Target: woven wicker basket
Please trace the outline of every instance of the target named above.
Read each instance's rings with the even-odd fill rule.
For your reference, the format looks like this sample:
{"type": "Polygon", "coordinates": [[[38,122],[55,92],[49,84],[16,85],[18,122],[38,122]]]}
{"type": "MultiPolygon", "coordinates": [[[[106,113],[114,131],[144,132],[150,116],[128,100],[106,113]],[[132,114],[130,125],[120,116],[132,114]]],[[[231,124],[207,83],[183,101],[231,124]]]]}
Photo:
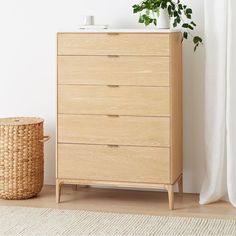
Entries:
{"type": "Polygon", "coordinates": [[[0,198],[7,199],[26,199],[37,195],[41,190],[43,185],[44,175],[44,142],[48,140],[49,136],[43,136],[43,124],[44,120],[40,118],[18,117],[16,118],[6,118],[0,119],[0,198]]]}

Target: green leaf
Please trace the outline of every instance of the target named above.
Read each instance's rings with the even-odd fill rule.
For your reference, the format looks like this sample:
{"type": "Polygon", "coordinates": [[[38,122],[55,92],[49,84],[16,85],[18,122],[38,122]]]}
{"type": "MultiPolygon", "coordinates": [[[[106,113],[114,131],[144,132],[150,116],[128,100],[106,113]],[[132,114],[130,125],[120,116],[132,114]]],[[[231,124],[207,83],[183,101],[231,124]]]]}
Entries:
{"type": "Polygon", "coordinates": [[[174,28],[177,27],[177,23],[176,19],[173,23],[173,26],[174,28]]]}
{"type": "Polygon", "coordinates": [[[188,39],[188,33],[186,32],[183,33],[183,38],[188,39]]]}
{"type": "Polygon", "coordinates": [[[194,48],[194,53],[199,45],[199,43],[197,43],[194,48]]]}
{"type": "Polygon", "coordinates": [[[170,4],[167,9],[168,11],[169,16],[172,16],[172,12],[170,4]]]}
{"type": "Polygon", "coordinates": [[[175,11],[175,5],[173,5],[175,4],[171,5],[172,10],[175,11]]]}
{"type": "Polygon", "coordinates": [[[160,1],[154,3],[154,8],[159,8],[161,3],[160,1]]]}
{"type": "Polygon", "coordinates": [[[193,39],[193,41],[195,44],[200,43],[202,43],[202,40],[199,36],[195,36],[193,39]]]}
{"type": "Polygon", "coordinates": [[[143,17],[144,22],[145,26],[146,26],[153,22],[153,19],[149,17],[149,16],[144,14],[143,17]]]}
{"type": "Polygon", "coordinates": [[[152,9],[152,5],[151,1],[147,0],[144,2],[143,1],[144,6],[144,10],[145,9],[151,10],[152,9]]]}
{"type": "Polygon", "coordinates": [[[157,14],[159,16],[160,9],[158,8],[156,9],[154,9],[153,12],[157,14]]]}
{"type": "Polygon", "coordinates": [[[191,15],[189,13],[187,16],[188,19],[191,19],[191,15]]]}
{"type": "Polygon", "coordinates": [[[189,24],[185,23],[183,24],[182,25],[183,28],[188,28],[189,26],[189,24]]]}
{"type": "Polygon", "coordinates": [[[153,19],[153,22],[156,27],[157,24],[157,19],[153,19]]]}
{"type": "Polygon", "coordinates": [[[144,19],[142,15],[140,15],[139,19],[139,23],[144,23],[144,19]]]}
{"type": "Polygon", "coordinates": [[[133,5],[133,13],[136,13],[140,11],[140,6],[138,5],[133,5]]]}
{"type": "Polygon", "coordinates": [[[167,7],[167,3],[163,1],[161,4],[161,8],[164,9],[168,8],[167,7]]]}
{"type": "Polygon", "coordinates": [[[192,14],[192,9],[188,8],[186,10],[186,14],[192,14]]]}
{"type": "Polygon", "coordinates": [[[190,25],[188,25],[188,28],[191,30],[195,29],[190,25]]]}
{"type": "Polygon", "coordinates": [[[192,21],[191,20],[191,24],[196,27],[196,23],[192,21]]]}

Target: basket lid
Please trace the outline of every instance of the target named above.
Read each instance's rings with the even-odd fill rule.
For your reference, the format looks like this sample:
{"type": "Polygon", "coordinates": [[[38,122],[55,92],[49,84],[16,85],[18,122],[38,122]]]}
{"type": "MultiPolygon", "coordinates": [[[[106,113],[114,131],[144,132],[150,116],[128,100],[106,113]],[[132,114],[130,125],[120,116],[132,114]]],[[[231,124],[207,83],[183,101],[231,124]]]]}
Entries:
{"type": "Polygon", "coordinates": [[[8,118],[0,118],[0,125],[13,126],[25,125],[36,124],[44,122],[45,121],[41,118],[33,117],[12,117],[8,118]]]}

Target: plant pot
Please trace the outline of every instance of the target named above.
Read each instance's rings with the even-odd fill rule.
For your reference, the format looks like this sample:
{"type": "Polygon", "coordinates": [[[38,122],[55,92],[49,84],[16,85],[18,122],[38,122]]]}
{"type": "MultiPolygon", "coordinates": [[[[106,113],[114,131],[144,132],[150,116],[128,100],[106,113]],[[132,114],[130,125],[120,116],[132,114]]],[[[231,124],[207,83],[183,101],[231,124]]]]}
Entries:
{"type": "Polygon", "coordinates": [[[157,22],[157,27],[160,29],[170,29],[170,19],[167,9],[160,9],[160,10],[157,22]]]}

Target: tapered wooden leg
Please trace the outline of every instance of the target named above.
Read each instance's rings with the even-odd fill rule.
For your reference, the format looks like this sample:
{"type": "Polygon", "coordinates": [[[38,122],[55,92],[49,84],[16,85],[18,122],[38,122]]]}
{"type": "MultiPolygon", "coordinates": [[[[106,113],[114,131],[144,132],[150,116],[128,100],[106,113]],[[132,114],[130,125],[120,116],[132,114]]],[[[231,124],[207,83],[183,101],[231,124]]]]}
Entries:
{"type": "Polygon", "coordinates": [[[56,182],[56,203],[60,203],[61,188],[62,183],[58,180],[56,182]]]}
{"type": "Polygon", "coordinates": [[[179,193],[182,194],[183,194],[183,177],[182,174],[178,181],[178,185],[179,193]]]}
{"type": "Polygon", "coordinates": [[[169,209],[172,210],[174,209],[174,186],[172,185],[166,185],[166,188],[168,192],[169,205],[169,209]]]}

